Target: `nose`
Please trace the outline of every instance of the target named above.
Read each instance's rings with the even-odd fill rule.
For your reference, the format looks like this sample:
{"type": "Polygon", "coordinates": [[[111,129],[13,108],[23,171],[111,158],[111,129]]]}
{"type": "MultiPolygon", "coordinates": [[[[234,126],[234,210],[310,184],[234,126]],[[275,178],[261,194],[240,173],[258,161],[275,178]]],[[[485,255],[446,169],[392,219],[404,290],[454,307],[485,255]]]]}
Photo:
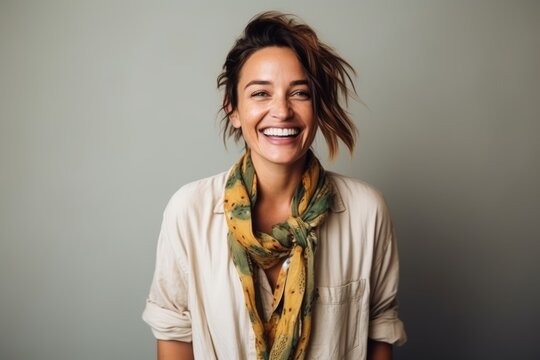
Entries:
{"type": "Polygon", "coordinates": [[[285,120],[292,116],[292,110],[290,102],[288,98],[286,97],[276,97],[272,103],[271,114],[272,117],[281,120],[285,120]]]}

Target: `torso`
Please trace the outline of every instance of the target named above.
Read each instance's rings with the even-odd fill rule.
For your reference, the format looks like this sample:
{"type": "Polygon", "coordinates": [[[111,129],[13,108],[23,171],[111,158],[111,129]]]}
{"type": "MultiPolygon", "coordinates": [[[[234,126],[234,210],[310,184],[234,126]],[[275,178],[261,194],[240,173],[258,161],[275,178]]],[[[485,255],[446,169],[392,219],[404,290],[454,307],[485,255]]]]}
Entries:
{"type": "MultiPolygon", "coordinates": [[[[226,238],[228,229],[223,211],[223,191],[227,174],[217,176],[186,185],[173,197],[164,215],[163,236],[159,238],[162,246],[158,247],[158,257],[165,266],[157,275],[157,284],[150,296],[149,308],[146,318],[156,332],[165,329],[166,335],[183,336],[193,343],[196,358],[219,359],[241,359],[256,358],[253,331],[237,269],[228,255],[230,250],[226,238]],[[171,269],[175,270],[176,277],[171,277],[171,269]],[[168,289],[170,293],[164,294],[162,289],[168,289]]],[[[319,294],[313,309],[313,321],[310,345],[306,359],[364,359],[370,322],[372,317],[372,301],[382,302],[381,296],[395,291],[395,264],[389,264],[388,275],[381,277],[372,273],[373,259],[393,249],[383,245],[391,239],[391,223],[381,197],[373,189],[361,182],[330,173],[336,192],[336,200],[327,219],[319,231],[317,250],[315,254],[315,285],[319,294]],[[383,283],[375,284],[371,279],[383,279],[383,283]]],[[[261,282],[264,312],[271,314],[273,294],[266,282],[261,282]]],[[[275,219],[268,211],[261,219],[268,221],[270,227],[284,218],[275,219]]],[[[280,270],[278,265],[266,273],[270,281],[278,275],[280,270]]],[[[398,337],[401,332],[398,320],[390,319],[395,325],[398,337]]],[[[262,220],[260,230],[268,230],[268,224],[262,220]]]]}

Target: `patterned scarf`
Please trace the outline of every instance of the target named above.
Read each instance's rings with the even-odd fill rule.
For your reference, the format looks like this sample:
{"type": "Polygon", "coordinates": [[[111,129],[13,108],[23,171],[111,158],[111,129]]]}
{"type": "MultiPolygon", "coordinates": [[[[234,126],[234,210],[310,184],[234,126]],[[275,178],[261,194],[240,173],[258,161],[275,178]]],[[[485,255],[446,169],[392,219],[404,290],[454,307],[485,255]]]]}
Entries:
{"type": "Polygon", "coordinates": [[[245,301],[256,338],[257,359],[303,359],[310,339],[312,307],[315,298],[314,273],[314,254],[317,243],[316,227],[323,223],[333,198],[331,186],[320,163],[310,150],[307,156],[306,165],[301,182],[295,191],[291,206],[291,216],[284,222],[273,226],[271,234],[253,232],[251,214],[257,199],[257,179],[249,150],[231,170],[226,183],[224,202],[224,209],[229,230],[228,239],[233,261],[237,269],[244,292],[245,301]],[[261,301],[258,289],[256,276],[257,266],[266,270],[286,259],[279,273],[272,304],[273,312],[269,321],[264,321],[261,301]]]}

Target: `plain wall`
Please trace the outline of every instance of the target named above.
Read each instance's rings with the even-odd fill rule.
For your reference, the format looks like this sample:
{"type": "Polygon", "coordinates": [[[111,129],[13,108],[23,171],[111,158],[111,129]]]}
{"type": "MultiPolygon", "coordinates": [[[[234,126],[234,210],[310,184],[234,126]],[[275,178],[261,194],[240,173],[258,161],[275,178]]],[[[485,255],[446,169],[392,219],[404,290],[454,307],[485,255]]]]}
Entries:
{"type": "Polygon", "coordinates": [[[140,319],[153,271],[155,249],[163,208],[174,191],[186,182],[226,170],[242,151],[231,143],[225,152],[219,133],[219,93],[214,86],[226,53],[249,19],[257,12],[271,8],[296,13],[316,29],[322,39],[338,50],[358,71],[357,87],[360,100],[351,102],[349,110],[359,128],[359,144],[352,159],[343,151],[335,163],[327,162],[324,143],[320,138],[315,146],[327,168],[369,181],[385,193],[397,230],[401,260],[400,308],[410,341],[396,351],[395,359],[538,359],[540,244],[538,233],[540,168],[540,2],[534,1],[392,1],[200,2],[195,5],[177,1],[0,1],[0,358],[9,360],[153,359],[156,344],[146,324],[140,319]]]}

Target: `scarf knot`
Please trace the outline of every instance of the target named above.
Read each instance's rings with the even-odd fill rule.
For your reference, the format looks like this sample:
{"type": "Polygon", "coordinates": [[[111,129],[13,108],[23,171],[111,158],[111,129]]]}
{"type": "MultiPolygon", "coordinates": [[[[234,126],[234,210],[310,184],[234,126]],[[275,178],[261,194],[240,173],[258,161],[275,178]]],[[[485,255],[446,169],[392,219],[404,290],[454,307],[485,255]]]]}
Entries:
{"type": "Polygon", "coordinates": [[[310,234],[313,229],[309,223],[305,222],[302,218],[298,217],[288,217],[287,223],[289,226],[289,230],[292,240],[293,244],[297,244],[303,248],[309,246],[308,241],[310,237],[310,234]]]}

